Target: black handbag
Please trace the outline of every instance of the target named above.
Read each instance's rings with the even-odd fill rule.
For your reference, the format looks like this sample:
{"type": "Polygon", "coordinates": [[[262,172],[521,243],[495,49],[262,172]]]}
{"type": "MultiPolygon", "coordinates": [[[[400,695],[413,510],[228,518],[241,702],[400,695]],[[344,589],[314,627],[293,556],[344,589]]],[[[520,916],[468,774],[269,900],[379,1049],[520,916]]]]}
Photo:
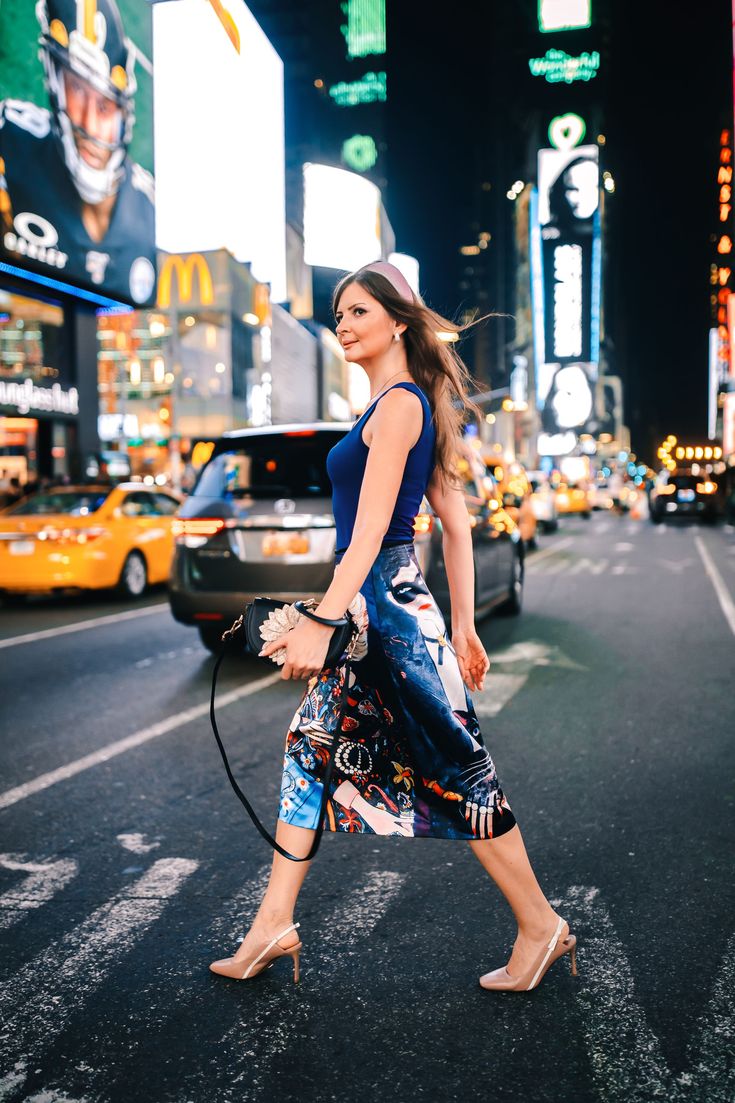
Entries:
{"type": "Polygon", "coordinates": [[[310,610],[311,602],[295,601],[294,606],[301,614],[317,621],[334,627],[323,669],[341,670],[342,682],[338,717],[323,778],[323,790],[318,825],[308,854],[303,858],[296,857],[282,847],[262,824],[234,776],[217,726],[215,714],[215,698],[217,677],[225,655],[237,647],[257,656],[264,643],[259,631],[260,625],[267,620],[272,612],[282,609],[285,603],[269,598],[260,597],[254,599],[228,630],[222,634],[222,647],[213,669],[210,703],[210,719],[212,728],[230,783],[253,823],[264,839],[282,856],[294,862],[309,861],[316,855],[321,841],[340,728],[346,705],[352,654],[358,639],[358,627],[348,612],[345,617],[335,620],[319,617],[310,610]]]}

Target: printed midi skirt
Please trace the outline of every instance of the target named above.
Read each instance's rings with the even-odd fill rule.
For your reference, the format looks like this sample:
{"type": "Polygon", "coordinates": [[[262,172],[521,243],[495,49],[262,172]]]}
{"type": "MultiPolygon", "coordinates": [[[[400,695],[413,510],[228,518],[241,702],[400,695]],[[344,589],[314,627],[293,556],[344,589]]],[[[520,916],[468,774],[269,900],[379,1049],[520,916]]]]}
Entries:
{"type": "MultiPolygon", "coordinates": [[[[469,839],[497,837],[512,828],[516,821],[499,783],[491,757],[483,742],[478,721],[440,612],[424,580],[411,542],[381,549],[362,590],[370,617],[367,654],[351,667],[346,710],[339,733],[325,827],[333,831],[385,835],[469,839]]],[[[322,777],[338,719],[342,670],[326,670],[310,680],[287,734],[279,818],[297,826],[316,829],[323,790],[322,777]]]]}

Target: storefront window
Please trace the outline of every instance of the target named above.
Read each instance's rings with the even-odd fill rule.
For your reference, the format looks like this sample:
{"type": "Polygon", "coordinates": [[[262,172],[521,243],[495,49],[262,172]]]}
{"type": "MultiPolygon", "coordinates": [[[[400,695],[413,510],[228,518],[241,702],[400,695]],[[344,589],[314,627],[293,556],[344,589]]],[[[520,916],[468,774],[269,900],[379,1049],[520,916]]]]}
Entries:
{"type": "Polygon", "coordinates": [[[64,314],[61,306],[30,298],[0,289],[0,380],[30,379],[40,385],[68,378],[68,358],[63,326],[64,314]]]}

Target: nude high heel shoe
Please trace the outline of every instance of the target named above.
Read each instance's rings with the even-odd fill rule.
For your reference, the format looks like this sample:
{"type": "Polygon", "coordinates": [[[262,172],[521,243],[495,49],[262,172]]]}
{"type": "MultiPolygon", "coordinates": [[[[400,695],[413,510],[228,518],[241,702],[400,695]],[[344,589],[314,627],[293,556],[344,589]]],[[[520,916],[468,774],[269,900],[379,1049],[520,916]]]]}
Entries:
{"type": "Polygon", "coordinates": [[[527,991],[536,987],[551,965],[563,955],[569,953],[572,975],[577,976],[576,957],[576,936],[568,932],[565,938],[559,940],[566,921],[560,918],[555,931],[545,948],[538,955],[526,972],[518,976],[511,976],[505,967],[491,971],[480,978],[479,985],[488,990],[504,990],[527,991]]]}
{"type": "Polygon", "coordinates": [[[273,965],[278,958],[285,956],[291,956],[294,968],[294,982],[298,982],[300,974],[300,952],[302,948],[301,941],[287,948],[280,946],[279,941],[289,933],[298,929],[301,925],[297,923],[289,926],[272,939],[258,955],[249,961],[245,959],[227,958],[216,961],[209,966],[210,970],[218,974],[238,980],[244,980],[251,979],[273,965]]]}

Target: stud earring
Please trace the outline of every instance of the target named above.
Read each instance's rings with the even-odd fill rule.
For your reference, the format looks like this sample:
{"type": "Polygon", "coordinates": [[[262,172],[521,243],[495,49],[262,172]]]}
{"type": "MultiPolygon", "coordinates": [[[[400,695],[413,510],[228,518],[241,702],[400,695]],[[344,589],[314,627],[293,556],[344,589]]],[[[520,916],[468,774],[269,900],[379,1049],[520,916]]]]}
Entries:
{"type": "Polygon", "coordinates": [[[399,340],[400,342],[400,334],[397,330],[394,334],[394,341],[398,342],[399,340]]]}

